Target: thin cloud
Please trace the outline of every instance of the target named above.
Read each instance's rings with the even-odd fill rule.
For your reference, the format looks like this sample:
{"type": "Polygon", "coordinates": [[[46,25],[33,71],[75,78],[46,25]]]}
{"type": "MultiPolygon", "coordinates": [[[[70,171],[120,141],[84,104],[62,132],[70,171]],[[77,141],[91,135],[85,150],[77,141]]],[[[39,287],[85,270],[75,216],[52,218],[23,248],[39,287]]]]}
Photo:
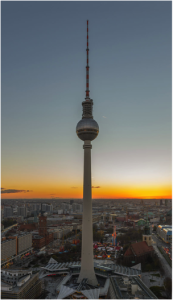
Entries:
{"type": "Polygon", "coordinates": [[[102,188],[99,186],[92,186],[92,188],[102,188]]]}
{"type": "Polygon", "coordinates": [[[104,115],[103,118],[106,118],[104,115]]]}
{"type": "Polygon", "coordinates": [[[21,192],[25,193],[32,192],[31,190],[24,190],[10,189],[1,188],[1,193],[5,193],[3,194],[7,193],[5,194],[14,193],[23,193],[21,192]]]}

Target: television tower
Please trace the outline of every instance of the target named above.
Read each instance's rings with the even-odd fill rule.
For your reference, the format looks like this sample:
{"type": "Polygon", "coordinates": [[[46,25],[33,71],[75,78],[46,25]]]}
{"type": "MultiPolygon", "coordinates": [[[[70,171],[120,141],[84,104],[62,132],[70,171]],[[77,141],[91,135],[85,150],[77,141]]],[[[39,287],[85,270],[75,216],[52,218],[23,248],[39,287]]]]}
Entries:
{"type": "Polygon", "coordinates": [[[93,235],[92,212],[92,196],[91,173],[91,150],[92,148],[91,141],[95,139],[99,132],[99,127],[97,123],[93,118],[92,112],[93,100],[89,96],[89,53],[88,30],[88,19],[87,21],[87,54],[86,77],[86,94],[85,101],[82,102],[83,110],[82,119],[78,123],[76,129],[77,136],[84,142],[83,148],[84,150],[84,166],[83,189],[83,210],[82,233],[82,245],[81,266],[81,270],[79,275],[78,282],[79,284],[84,278],[88,278],[88,283],[94,286],[98,285],[98,284],[94,270],[93,249],[93,235]]]}

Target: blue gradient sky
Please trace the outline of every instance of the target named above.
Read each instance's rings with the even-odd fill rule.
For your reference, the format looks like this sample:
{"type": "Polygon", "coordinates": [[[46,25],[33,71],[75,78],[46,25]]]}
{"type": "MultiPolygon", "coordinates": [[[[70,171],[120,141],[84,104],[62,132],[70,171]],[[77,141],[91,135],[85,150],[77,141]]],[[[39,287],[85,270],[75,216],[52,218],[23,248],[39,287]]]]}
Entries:
{"type": "Polygon", "coordinates": [[[93,142],[92,157],[92,169],[93,185],[101,187],[93,190],[93,198],[138,197],[170,197],[171,193],[171,86],[171,34],[172,2],[54,2],[22,2],[1,2],[2,24],[1,58],[2,84],[2,187],[6,189],[29,190],[33,192],[2,193],[3,198],[82,197],[83,165],[83,142],[76,137],[75,128],[82,115],[82,102],[85,96],[86,36],[86,20],[89,19],[90,77],[90,96],[94,101],[94,117],[100,128],[99,137],[93,142]]]}

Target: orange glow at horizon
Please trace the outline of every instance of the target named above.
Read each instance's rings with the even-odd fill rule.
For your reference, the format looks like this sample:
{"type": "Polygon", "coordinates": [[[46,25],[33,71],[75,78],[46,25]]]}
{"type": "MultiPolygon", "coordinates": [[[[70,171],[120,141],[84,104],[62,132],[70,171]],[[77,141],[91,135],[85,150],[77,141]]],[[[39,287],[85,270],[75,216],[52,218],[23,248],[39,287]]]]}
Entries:
{"type": "MultiPolygon", "coordinates": [[[[101,185],[98,187],[92,188],[92,199],[123,199],[127,198],[132,199],[138,198],[139,199],[168,199],[172,198],[172,188],[171,183],[170,185],[156,186],[158,185],[140,186],[133,186],[135,185],[130,186],[124,185],[116,186],[105,186],[101,185]]],[[[37,187],[35,186],[29,190],[29,192],[6,193],[2,193],[1,196],[2,199],[29,199],[36,198],[40,199],[41,198],[54,199],[62,198],[66,199],[70,198],[83,199],[83,186],[75,185],[70,187],[64,184],[63,184],[55,188],[54,186],[49,187],[45,185],[42,187],[37,187]]],[[[15,190],[27,190],[24,186],[19,188],[20,187],[15,186],[15,190]]],[[[5,185],[4,185],[6,190],[11,189],[5,185]]]]}

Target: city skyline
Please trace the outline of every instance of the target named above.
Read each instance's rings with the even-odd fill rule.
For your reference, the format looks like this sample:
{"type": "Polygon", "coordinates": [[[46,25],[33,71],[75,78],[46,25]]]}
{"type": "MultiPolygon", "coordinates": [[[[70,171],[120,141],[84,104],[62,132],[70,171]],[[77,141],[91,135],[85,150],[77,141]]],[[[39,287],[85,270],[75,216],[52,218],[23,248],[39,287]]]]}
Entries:
{"type": "Polygon", "coordinates": [[[90,21],[90,86],[90,97],[94,99],[93,116],[99,122],[100,132],[97,142],[93,142],[92,159],[92,193],[94,199],[117,199],[172,198],[171,103],[171,2],[91,2],[87,3],[83,2],[2,2],[2,9],[2,159],[1,163],[2,173],[2,199],[78,198],[82,199],[83,185],[83,165],[82,146],[76,135],[75,127],[82,109],[81,103],[85,97],[86,33],[86,19],[90,21]]]}

